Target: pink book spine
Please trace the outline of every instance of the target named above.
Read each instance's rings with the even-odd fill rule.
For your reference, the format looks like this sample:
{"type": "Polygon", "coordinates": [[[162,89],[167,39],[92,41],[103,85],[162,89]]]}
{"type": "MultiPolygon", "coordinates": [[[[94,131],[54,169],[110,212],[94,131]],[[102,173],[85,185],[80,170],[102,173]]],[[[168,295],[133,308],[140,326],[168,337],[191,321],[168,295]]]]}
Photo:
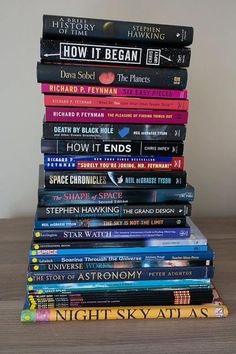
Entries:
{"type": "Polygon", "coordinates": [[[45,106],[66,107],[86,107],[109,108],[142,109],[165,110],[188,110],[188,100],[164,99],[137,98],[131,97],[106,97],[90,96],[56,95],[44,95],[44,102],[45,106]]]}
{"type": "Polygon", "coordinates": [[[170,111],[148,110],[105,109],[96,109],[98,108],[91,109],[60,107],[46,107],[45,121],[50,122],[84,122],[88,123],[92,122],[97,123],[130,123],[153,124],[186,124],[188,120],[188,111],[170,111]]]}
{"type": "Polygon", "coordinates": [[[103,96],[122,96],[154,98],[179,99],[188,99],[188,90],[171,90],[159,89],[143,88],[121,87],[105,86],[75,85],[63,84],[45,83],[41,83],[41,92],[49,94],[57,94],[80,95],[103,96]]]}

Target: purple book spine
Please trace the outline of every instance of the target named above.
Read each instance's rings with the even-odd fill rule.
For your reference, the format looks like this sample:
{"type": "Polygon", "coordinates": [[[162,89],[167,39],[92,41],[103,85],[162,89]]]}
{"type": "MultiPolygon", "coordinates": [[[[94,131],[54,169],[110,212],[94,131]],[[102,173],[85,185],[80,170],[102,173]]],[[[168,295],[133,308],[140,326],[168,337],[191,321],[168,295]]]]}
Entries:
{"type": "Polygon", "coordinates": [[[97,123],[126,123],[157,124],[186,124],[188,120],[188,111],[172,111],[150,110],[143,110],[135,109],[131,110],[127,109],[101,109],[95,108],[91,109],[85,108],[79,108],[75,107],[71,108],[67,107],[46,107],[45,121],[50,122],[79,122],[88,123],[92,122],[97,123]]]}
{"type": "Polygon", "coordinates": [[[98,229],[94,229],[90,230],[84,229],[59,230],[34,230],[33,236],[35,241],[61,240],[82,239],[153,239],[151,238],[158,239],[185,239],[190,237],[190,227],[172,227],[170,228],[166,227],[160,228],[127,228],[98,229]]]}

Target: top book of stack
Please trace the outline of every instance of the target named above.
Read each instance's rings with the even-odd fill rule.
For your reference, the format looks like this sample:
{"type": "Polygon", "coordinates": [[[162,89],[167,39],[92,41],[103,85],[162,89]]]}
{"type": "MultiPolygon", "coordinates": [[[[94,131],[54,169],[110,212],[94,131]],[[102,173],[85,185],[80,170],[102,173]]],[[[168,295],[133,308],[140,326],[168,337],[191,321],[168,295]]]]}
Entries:
{"type": "Polygon", "coordinates": [[[154,24],[134,22],[115,21],[100,19],[77,18],[77,17],[43,15],[43,38],[48,39],[57,39],[82,40],[91,40],[113,42],[139,43],[157,46],[172,46],[181,47],[191,45],[193,40],[193,28],[185,26],[171,25],[154,24]]]}

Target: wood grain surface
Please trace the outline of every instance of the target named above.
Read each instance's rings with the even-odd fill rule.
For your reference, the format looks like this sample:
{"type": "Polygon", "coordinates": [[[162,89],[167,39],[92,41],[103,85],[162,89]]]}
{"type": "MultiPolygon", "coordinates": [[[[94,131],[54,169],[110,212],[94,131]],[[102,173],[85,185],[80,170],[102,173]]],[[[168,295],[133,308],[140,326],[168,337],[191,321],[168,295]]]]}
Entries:
{"type": "Polygon", "coordinates": [[[126,354],[160,353],[165,354],[186,353],[217,354],[215,353],[232,354],[236,353],[236,218],[196,219],[194,220],[209,239],[209,243],[214,249],[216,253],[216,262],[215,283],[224,301],[228,305],[230,316],[225,319],[171,320],[130,320],[124,321],[64,322],[25,324],[20,323],[19,318],[24,299],[27,264],[27,253],[31,239],[32,219],[14,219],[0,220],[0,265],[1,269],[0,306],[1,319],[0,324],[0,352],[5,354],[12,353],[37,354],[56,353],[85,354],[89,353],[104,354],[126,354]]]}

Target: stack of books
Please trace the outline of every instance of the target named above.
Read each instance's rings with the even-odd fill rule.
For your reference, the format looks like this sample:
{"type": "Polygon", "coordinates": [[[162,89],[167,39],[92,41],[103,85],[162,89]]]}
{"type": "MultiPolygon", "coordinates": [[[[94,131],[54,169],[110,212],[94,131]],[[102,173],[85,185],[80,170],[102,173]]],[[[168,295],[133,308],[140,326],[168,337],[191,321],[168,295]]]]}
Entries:
{"type": "Polygon", "coordinates": [[[211,282],[214,270],[213,261],[214,252],[208,247],[206,238],[190,219],[194,188],[188,184],[184,164],[183,150],[188,116],[187,68],[190,63],[191,46],[194,30],[190,27],[148,24],[54,16],[45,15],[43,19],[43,36],[40,43],[41,61],[37,67],[37,74],[44,96],[45,112],[41,150],[44,155],[44,164],[39,171],[38,203],[29,258],[26,304],[21,316],[23,322],[29,321],[155,318],[189,318],[226,317],[227,311],[211,282]]]}

